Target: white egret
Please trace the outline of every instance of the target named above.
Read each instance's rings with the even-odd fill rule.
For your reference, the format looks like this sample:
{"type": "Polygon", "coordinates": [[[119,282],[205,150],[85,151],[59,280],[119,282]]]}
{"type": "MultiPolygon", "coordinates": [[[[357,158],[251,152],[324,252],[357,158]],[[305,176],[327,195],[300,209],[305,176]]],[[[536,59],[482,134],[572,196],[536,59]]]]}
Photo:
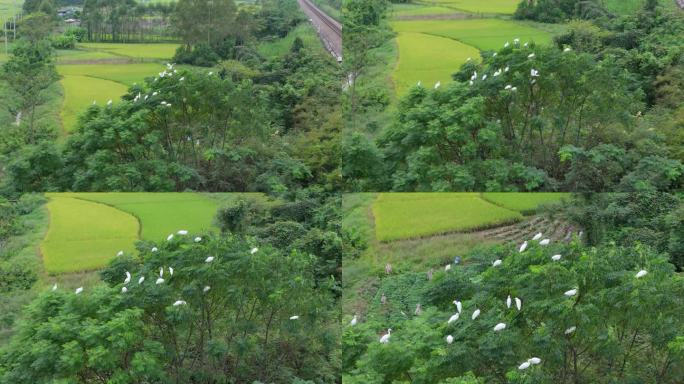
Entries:
{"type": "Polygon", "coordinates": [[[517,310],[520,311],[521,309],[522,303],[520,299],[516,297],[515,298],[515,302],[517,310]]]}
{"type": "Polygon", "coordinates": [[[482,80],[486,80],[487,78],[487,74],[485,74],[482,76],[482,80]]]}
{"type": "Polygon", "coordinates": [[[504,44],[504,48],[508,48],[510,44],[511,43],[507,42],[504,44]]]}
{"type": "Polygon", "coordinates": [[[55,283],[52,288],[52,291],[56,291],[57,289],[57,283],[55,283]]]}
{"type": "Polygon", "coordinates": [[[180,81],[184,81],[185,79],[186,78],[182,77],[178,80],[180,81]]]}
{"type": "Polygon", "coordinates": [[[156,92],[153,92],[152,96],[154,96],[158,95],[158,92],[154,91],[156,92]]]}
{"type": "Polygon", "coordinates": [[[566,296],[571,297],[576,295],[578,291],[577,289],[572,289],[567,291],[563,294],[566,296]]]}
{"type": "Polygon", "coordinates": [[[646,270],[640,270],[635,276],[636,278],[640,278],[644,276],[648,273],[646,270]]]}
{"type": "Polygon", "coordinates": [[[550,239],[548,238],[546,238],[542,240],[538,243],[543,246],[550,244],[548,243],[550,243],[550,239]]]}
{"type": "Polygon", "coordinates": [[[187,235],[188,233],[188,231],[186,230],[178,230],[177,233],[179,235],[187,235]]]}
{"type": "Polygon", "coordinates": [[[380,343],[386,344],[389,343],[391,335],[391,328],[388,328],[387,333],[380,338],[380,343]]]}
{"type": "Polygon", "coordinates": [[[441,85],[441,81],[437,81],[435,84],[434,89],[438,89],[441,85]]]}
{"type": "Polygon", "coordinates": [[[354,315],[352,319],[349,324],[351,325],[349,326],[354,326],[356,325],[358,320],[357,319],[357,315],[354,315]]]}
{"type": "Polygon", "coordinates": [[[449,264],[445,266],[445,272],[449,271],[451,268],[451,264],[449,264]]]}
{"type": "Polygon", "coordinates": [[[508,73],[506,72],[508,72],[510,68],[507,66],[506,68],[505,66],[504,72],[508,73]]]}
{"type": "Polygon", "coordinates": [[[530,72],[531,77],[538,77],[539,75],[539,71],[535,69],[531,69],[530,72]]]}
{"type": "Polygon", "coordinates": [[[207,286],[204,287],[203,290],[204,293],[208,292],[211,288],[211,287],[207,285],[207,286]]]}
{"type": "Polygon", "coordinates": [[[526,42],[524,45],[525,48],[527,48],[529,44],[529,43],[526,42]]]}
{"type": "Polygon", "coordinates": [[[516,38],[513,40],[514,44],[518,45],[520,41],[520,39],[518,38],[516,38]]]}
{"type": "Polygon", "coordinates": [[[130,282],[131,278],[131,274],[127,271],[125,272],[126,276],[126,277],[124,281],[124,284],[128,284],[130,282]]]}
{"type": "Polygon", "coordinates": [[[497,51],[496,53],[495,51],[492,56],[495,57],[498,55],[497,51]]]}
{"type": "Polygon", "coordinates": [[[158,248],[157,247],[153,247],[151,250],[151,252],[157,252],[158,250],[158,248]]]}
{"type": "Polygon", "coordinates": [[[542,237],[542,233],[540,232],[538,232],[532,239],[532,240],[536,240],[535,241],[540,239],[542,237]]]}
{"type": "Polygon", "coordinates": [[[125,287],[122,287],[121,292],[122,293],[126,293],[128,291],[127,287],[123,286],[125,287]]]}
{"type": "Polygon", "coordinates": [[[469,82],[470,87],[471,86],[475,83],[471,80],[469,82]]]}
{"type": "Polygon", "coordinates": [[[473,59],[470,57],[468,57],[466,61],[467,62],[471,61],[473,59]]]}
{"type": "Polygon", "coordinates": [[[201,242],[202,238],[200,237],[195,237],[194,242],[196,243],[201,242]]]}
{"type": "Polygon", "coordinates": [[[566,47],[563,51],[564,52],[570,52],[572,49],[570,47],[566,47]]]}
{"type": "Polygon", "coordinates": [[[524,370],[530,367],[530,363],[531,362],[527,361],[523,363],[517,368],[520,370],[524,370]]]}
{"type": "Polygon", "coordinates": [[[448,324],[452,324],[451,323],[458,320],[459,318],[459,313],[456,313],[450,317],[448,321],[448,324]]]}
{"type": "Polygon", "coordinates": [[[499,323],[494,327],[494,331],[498,332],[506,328],[506,324],[504,323],[499,323]]]}
{"type": "Polygon", "coordinates": [[[181,300],[177,300],[177,301],[173,303],[173,307],[174,306],[186,305],[187,304],[186,301],[181,300]]]}
{"type": "Polygon", "coordinates": [[[448,335],[446,338],[446,342],[449,344],[452,344],[454,340],[453,336],[452,335],[448,335]]]}
{"type": "Polygon", "coordinates": [[[173,234],[169,234],[167,238],[167,241],[171,241],[172,240],[174,236],[173,234]]]}
{"type": "Polygon", "coordinates": [[[519,248],[519,253],[521,253],[525,251],[528,245],[528,242],[526,241],[524,241],[519,248]]]}
{"type": "Polygon", "coordinates": [[[535,55],[536,54],[532,53],[528,55],[528,59],[531,59],[535,57],[535,55]]]}
{"type": "Polygon", "coordinates": [[[298,315],[293,315],[295,316],[292,316],[288,319],[292,320],[296,320],[300,318],[299,317],[298,315]]]}
{"type": "Polygon", "coordinates": [[[471,317],[472,320],[474,320],[479,316],[481,312],[480,309],[476,309],[473,313],[471,317]]]}
{"type": "Polygon", "coordinates": [[[512,87],[512,85],[508,84],[510,85],[506,85],[505,88],[505,90],[510,90],[512,87]]]}
{"type": "Polygon", "coordinates": [[[211,71],[208,73],[208,77],[209,76],[213,75],[213,71],[211,71]]]}
{"type": "Polygon", "coordinates": [[[529,359],[528,358],[528,362],[532,364],[532,365],[536,365],[541,363],[541,359],[537,357],[533,357],[529,359]]]}
{"type": "Polygon", "coordinates": [[[514,92],[517,91],[517,87],[514,87],[510,90],[514,92]]]}
{"type": "Polygon", "coordinates": [[[455,305],[459,314],[461,313],[462,309],[462,303],[460,301],[456,300],[453,301],[453,302],[455,305]]]}
{"type": "Polygon", "coordinates": [[[500,259],[498,259],[496,260],[492,263],[493,268],[494,267],[496,267],[501,265],[502,264],[502,260],[500,259]]]}
{"type": "Polygon", "coordinates": [[[174,271],[173,267],[168,267],[170,276],[173,276],[174,271]]]}
{"type": "Polygon", "coordinates": [[[138,281],[138,284],[142,284],[144,282],[145,278],[144,276],[141,276],[138,281]]]}
{"type": "Polygon", "coordinates": [[[495,71],[493,75],[493,77],[498,77],[502,72],[502,71],[500,68],[499,70],[495,71]]]}
{"type": "Polygon", "coordinates": [[[564,333],[566,335],[572,334],[576,330],[576,326],[572,326],[572,327],[566,329],[564,333]]]}
{"type": "Polygon", "coordinates": [[[109,101],[108,99],[107,106],[111,106],[113,103],[114,102],[110,99],[109,101]]]}
{"type": "Polygon", "coordinates": [[[164,271],[163,267],[160,267],[159,276],[162,277],[163,277],[164,271]]]}
{"type": "Polygon", "coordinates": [[[164,279],[160,277],[161,278],[158,278],[155,282],[155,284],[159,285],[160,284],[164,283],[165,280],[164,279]]]}
{"type": "Polygon", "coordinates": [[[213,261],[214,259],[214,257],[212,256],[210,256],[205,259],[205,263],[209,263],[213,261]]]}
{"type": "Polygon", "coordinates": [[[254,253],[258,252],[258,248],[257,247],[253,247],[250,251],[250,254],[256,254],[254,253]]]}
{"type": "Polygon", "coordinates": [[[509,308],[510,310],[511,304],[512,302],[511,297],[509,294],[506,300],[506,304],[507,308],[509,308]]]}
{"type": "Polygon", "coordinates": [[[122,250],[118,252],[116,256],[119,257],[124,255],[124,253],[122,250]]]}
{"type": "Polygon", "coordinates": [[[422,81],[418,81],[416,85],[417,87],[421,87],[422,85],[422,81]]]}
{"type": "Polygon", "coordinates": [[[80,287],[75,290],[75,294],[77,294],[77,295],[83,292],[84,288],[82,287],[80,287]]]}
{"type": "Polygon", "coordinates": [[[557,255],[554,255],[550,258],[554,261],[558,261],[561,260],[562,256],[559,254],[555,254],[557,255]]]}

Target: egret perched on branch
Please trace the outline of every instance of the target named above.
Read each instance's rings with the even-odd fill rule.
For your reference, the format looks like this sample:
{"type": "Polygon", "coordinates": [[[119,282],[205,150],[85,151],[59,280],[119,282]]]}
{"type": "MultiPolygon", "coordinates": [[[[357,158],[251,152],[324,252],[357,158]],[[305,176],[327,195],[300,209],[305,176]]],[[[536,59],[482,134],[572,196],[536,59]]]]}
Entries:
{"type": "Polygon", "coordinates": [[[195,237],[194,242],[197,243],[201,242],[202,238],[200,237],[195,237]]]}
{"type": "Polygon", "coordinates": [[[474,320],[479,316],[481,312],[480,309],[476,309],[473,313],[471,317],[472,320],[474,320]]]}
{"type": "Polygon", "coordinates": [[[152,251],[153,253],[158,251],[158,248],[156,247],[154,247],[151,249],[151,253],[152,251]]]}
{"type": "Polygon", "coordinates": [[[214,257],[212,256],[210,256],[205,259],[205,263],[209,263],[213,261],[214,259],[214,257]]]}
{"type": "Polygon", "coordinates": [[[349,326],[354,326],[356,325],[358,320],[357,319],[357,315],[354,315],[352,319],[349,324],[351,325],[349,326]]]}
{"type": "Polygon", "coordinates": [[[516,297],[515,298],[515,302],[517,310],[520,311],[521,309],[522,303],[520,299],[516,297]]]}
{"type": "Polygon", "coordinates": [[[493,267],[497,267],[501,265],[502,264],[502,260],[500,259],[496,259],[498,260],[495,260],[492,264],[493,267]]]}
{"type": "Polygon", "coordinates": [[[531,59],[535,57],[535,55],[536,54],[532,53],[528,55],[528,59],[531,59]]]}
{"type": "Polygon", "coordinates": [[[128,291],[127,287],[123,286],[125,287],[122,287],[121,292],[122,293],[126,293],[128,291]]]}
{"type": "Polygon", "coordinates": [[[507,308],[509,308],[510,310],[511,304],[512,302],[511,297],[509,294],[506,300],[506,304],[507,308]]]}
{"type": "Polygon", "coordinates": [[[208,292],[211,288],[211,287],[207,285],[207,286],[204,287],[203,290],[204,293],[208,292]]]}
{"type": "Polygon", "coordinates": [[[380,343],[386,344],[389,343],[391,335],[391,328],[388,328],[387,333],[380,338],[380,343]]]}
{"type": "Polygon", "coordinates": [[[567,335],[571,334],[576,331],[576,326],[571,326],[573,327],[567,328],[564,332],[564,334],[567,335]]]}
{"type": "Polygon", "coordinates": [[[169,234],[167,238],[167,241],[171,241],[172,240],[174,236],[173,234],[169,234]]]}
{"type": "Polygon", "coordinates": [[[52,288],[52,291],[56,291],[57,289],[57,283],[55,283],[52,288]]]}
{"type": "Polygon", "coordinates": [[[131,278],[131,274],[127,271],[125,272],[126,276],[126,277],[124,281],[124,284],[128,284],[130,282],[131,278]]]}
{"type": "Polygon", "coordinates": [[[145,278],[144,276],[141,276],[138,281],[138,284],[142,284],[144,282],[145,278]]]}
{"type": "Polygon", "coordinates": [[[566,47],[563,51],[564,53],[566,52],[570,52],[572,49],[570,47],[566,47]]]}
{"type": "Polygon", "coordinates": [[[173,276],[174,271],[173,267],[168,267],[170,276],[173,276]]]}
{"type": "Polygon", "coordinates": [[[487,78],[487,74],[485,74],[482,76],[482,80],[486,80],[487,78]]]}
{"type": "Polygon", "coordinates": [[[510,90],[512,87],[512,85],[508,84],[510,85],[506,85],[505,88],[505,90],[510,90]]]}
{"type": "Polygon", "coordinates": [[[636,278],[640,278],[644,276],[648,273],[646,270],[640,270],[635,276],[636,278]]]}
{"type": "Polygon", "coordinates": [[[460,301],[456,300],[453,301],[453,302],[455,305],[459,314],[461,313],[462,309],[462,303],[460,301]]]}
{"type": "Polygon", "coordinates": [[[519,253],[521,253],[525,251],[528,245],[528,242],[526,241],[524,241],[522,245],[519,248],[519,253]]]}
{"type": "Polygon", "coordinates": [[[451,268],[451,264],[447,264],[445,267],[445,272],[448,272],[451,268]]]}
{"type": "Polygon", "coordinates": [[[77,295],[83,292],[84,288],[82,287],[80,287],[75,290],[75,294],[77,294],[77,295]]]}
{"type": "Polygon", "coordinates": [[[446,338],[446,342],[449,344],[452,344],[454,340],[453,336],[452,335],[448,335],[446,338]]]}
{"type": "Polygon", "coordinates": [[[518,38],[516,38],[513,40],[514,44],[519,45],[520,39],[518,38]]]}
{"type": "Polygon", "coordinates": [[[508,73],[506,72],[508,72],[510,68],[507,66],[506,68],[505,66],[504,72],[508,73]]]}
{"type": "Polygon", "coordinates": [[[459,318],[459,313],[456,313],[450,317],[448,321],[448,324],[452,324],[451,323],[458,320],[459,318]]]}
{"type": "Polygon", "coordinates": [[[523,363],[517,368],[520,370],[525,370],[525,369],[529,368],[531,363],[528,361],[527,361],[523,363]]]}
{"type": "Polygon", "coordinates": [[[434,89],[438,89],[441,85],[441,81],[437,81],[435,84],[434,89]]]}
{"type": "Polygon", "coordinates": [[[572,289],[567,291],[563,294],[566,296],[571,297],[576,295],[578,291],[578,289],[572,289]]]}
{"type": "Polygon", "coordinates": [[[478,75],[476,71],[474,71],[473,74],[470,79],[472,81],[476,80],[478,77],[478,75]]]}
{"type": "Polygon", "coordinates": [[[540,239],[542,237],[542,233],[540,232],[538,232],[532,239],[532,240],[536,240],[535,241],[540,239]]]}
{"type": "Polygon", "coordinates": [[[528,362],[532,364],[532,365],[536,365],[541,363],[541,359],[537,357],[533,357],[529,359],[528,358],[528,362]]]}
{"type": "Polygon", "coordinates": [[[298,320],[299,318],[299,316],[297,315],[293,315],[295,316],[292,316],[288,319],[293,320],[298,320]]]}
{"type": "Polygon", "coordinates": [[[531,69],[530,72],[531,77],[538,77],[539,75],[539,71],[535,69],[531,69]]]}
{"type": "Polygon", "coordinates": [[[545,246],[549,244],[550,243],[550,239],[548,238],[546,238],[542,240],[539,243],[540,245],[545,246]]]}
{"type": "Polygon", "coordinates": [[[123,250],[122,250],[118,252],[116,256],[119,257],[124,255],[124,254],[123,250]]]}
{"type": "Polygon", "coordinates": [[[188,233],[188,231],[186,230],[181,230],[177,231],[177,234],[180,235],[187,235],[188,233]]]}
{"type": "Polygon", "coordinates": [[[163,267],[160,267],[159,276],[162,277],[163,277],[164,271],[163,267]]]}
{"type": "Polygon", "coordinates": [[[164,283],[165,280],[164,279],[160,277],[161,278],[158,278],[155,282],[155,284],[159,285],[160,284],[164,283]]]}
{"type": "Polygon", "coordinates": [[[550,258],[554,261],[558,261],[561,260],[562,256],[559,254],[555,254],[557,255],[554,255],[550,258]]]}
{"type": "Polygon", "coordinates": [[[254,253],[258,252],[258,248],[257,247],[253,247],[250,252],[250,254],[256,254],[254,253]]]}
{"type": "Polygon", "coordinates": [[[499,323],[494,327],[494,331],[498,332],[506,328],[506,324],[504,323],[499,323]]]}
{"type": "Polygon", "coordinates": [[[111,106],[113,103],[114,102],[110,99],[109,101],[108,99],[107,106],[111,106]]]}
{"type": "Polygon", "coordinates": [[[504,48],[508,48],[510,45],[509,41],[508,43],[507,41],[504,45],[504,48]]]}
{"type": "Polygon", "coordinates": [[[173,307],[174,306],[186,305],[187,304],[186,301],[181,300],[177,300],[177,301],[173,303],[173,307]]]}

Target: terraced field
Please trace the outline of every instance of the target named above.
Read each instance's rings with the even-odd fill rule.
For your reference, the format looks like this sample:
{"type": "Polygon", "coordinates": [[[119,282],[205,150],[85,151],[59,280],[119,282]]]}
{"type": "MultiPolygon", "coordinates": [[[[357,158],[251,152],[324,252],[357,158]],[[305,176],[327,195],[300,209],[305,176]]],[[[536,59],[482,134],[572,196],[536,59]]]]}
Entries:
{"type": "Polygon", "coordinates": [[[185,229],[191,234],[214,230],[213,221],[216,212],[220,205],[242,196],[266,199],[260,194],[221,193],[217,194],[183,193],[49,193],[45,195],[50,199],[47,206],[50,216],[50,222],[47,234],[40,246],[46,271],[51,274],[92,270],[102,267],[121,250],[133,253],[135,242],[141,239],[156,242],[164,241],[169,234],[185,229]]]}
{"type": "Polygon", "coordinates": [[[516,10],[519,0],[440,0],[425,0],[421,3],[434,4],[443,6],[468,12],[479,13],[511,14],[516,10]]]}

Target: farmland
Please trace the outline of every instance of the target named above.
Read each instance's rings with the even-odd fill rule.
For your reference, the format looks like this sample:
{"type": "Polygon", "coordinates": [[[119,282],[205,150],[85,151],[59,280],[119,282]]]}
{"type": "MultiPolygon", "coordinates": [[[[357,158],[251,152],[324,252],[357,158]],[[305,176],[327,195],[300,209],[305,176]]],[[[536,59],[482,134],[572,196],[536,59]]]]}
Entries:
{"type": "Polygon", "coordinates": [[[58,51],[58,72],[61,76],[60,83],[62,87],[64,100],[60,113],[64,132],[71,132],[75,126],[78,116],[94,101],[101,105],[110,100],[117,101],[131,85],[143,82],[146,77],[155,76],[162,68],[162,60],[172,57],[178,44],[124,44],[102,43],[83,43],[77,45],[76,50],[58,51]]]}
{"type": "Polygon", "coordinates": [[[467,12],[478,13],[487,13],[510,14],[514,12],[519,2],[518,0],[490,0],[486,1],[476,0],[430,0],[425,3],[435,4],[467,12]]]}
{"type": "Polygon", "coordinates": [[[399,59],[392,76],[398,94],[403,94],[409,88],[421,80],[425,86],[430,86],[437,82],[446,83],[451,80],[451,75],[469,58],[479,60],[479,51],[499,49],[508,41],[518,38],[522,41],[533,41],[537,43],[546,44],[550,42],[552,36],[544,31],[513,21],[497,19],[470,19],[466,20],[416,20],[396,21],[391,24],[398,35],[396,39],[399,50],[399,59]]]}
{"type": "Polygon", "coordinates": [[[138,240],[157,242],[164,240],[169,234],[186,229],[190,234],[204,232],[213,229],[213,219],[219,206],[240,196],[249,196],[260,198],[261,194],[209,194],[187,193],[50,193],[46,195],[50,200],[47,206],[50,214],[50,225],[46,236],[41,245],[45,268],[48,273],[76,272],[96,269],[102,267],[120,250],[130,252],[134,251],[134,243],[138,240]]]}

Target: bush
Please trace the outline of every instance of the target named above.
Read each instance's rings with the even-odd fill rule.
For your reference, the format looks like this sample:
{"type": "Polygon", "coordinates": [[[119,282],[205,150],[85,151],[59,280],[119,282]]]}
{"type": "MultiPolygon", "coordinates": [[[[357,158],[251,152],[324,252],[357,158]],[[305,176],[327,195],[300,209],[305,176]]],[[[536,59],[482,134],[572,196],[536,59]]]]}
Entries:
{"type": "Polygon", "coordinates": [[[220,60],[220,58],[208,44],[199,44],[192,48],[189,48],[182,46],[177,49],[174,58],[174,62],[206,67],[210,67],[216,65],[220,60]]]}

